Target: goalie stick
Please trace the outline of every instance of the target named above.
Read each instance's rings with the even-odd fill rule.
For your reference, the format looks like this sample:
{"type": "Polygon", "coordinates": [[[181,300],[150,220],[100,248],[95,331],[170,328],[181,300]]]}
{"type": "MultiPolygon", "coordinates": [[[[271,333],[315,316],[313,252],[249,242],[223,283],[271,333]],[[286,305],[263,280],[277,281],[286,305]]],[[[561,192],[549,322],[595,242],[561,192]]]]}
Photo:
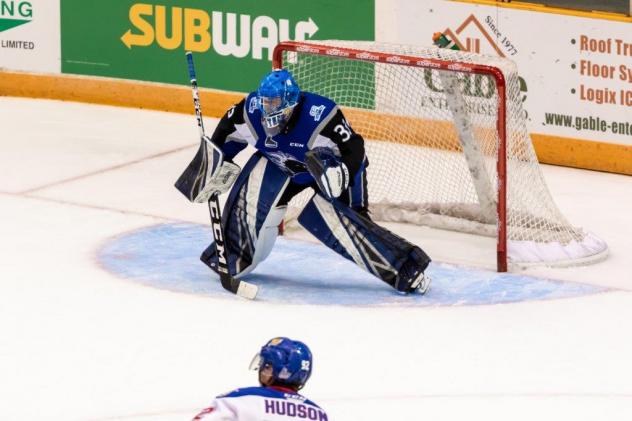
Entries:
{"type": "MultiPolygon", "coordinates": [[[[258,288],[256,285],[237,279],[230,275],[228,264],[227,251],[224,242],[224,232],[221,223],[221,213],[219,199],[219,193],[215,192],[211,196],[208,201],[211,222],[218,260],[218,271],[222,287],[227,290],[241,297],[248,299],[253,299],[257,296],[258,288]]],[[[212,148],[223,156],[221,149],[210,140],[205,134],[201,110],[199,94],[195,69],[191,52],[186,52],[186,55],[196,117],[201,140],[206,146],[212,148]]],[[[202,158],[206,161],[206,153],[204,153],[202,158]]]]}

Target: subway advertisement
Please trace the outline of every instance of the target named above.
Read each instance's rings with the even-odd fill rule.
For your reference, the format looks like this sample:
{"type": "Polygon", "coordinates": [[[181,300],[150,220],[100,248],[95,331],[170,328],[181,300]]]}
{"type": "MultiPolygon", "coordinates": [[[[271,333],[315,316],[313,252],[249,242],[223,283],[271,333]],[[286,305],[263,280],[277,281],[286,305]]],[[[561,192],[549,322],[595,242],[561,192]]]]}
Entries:
{"type": "Polygon", "coordinates": [[[82,0],[61,0],[62,47],[61,68],[64,73],[92,75],[180,84],[188,83],[184,51],[194,51],[201,86],[233,91],[246,92],[254,89],[262,74],[270,69],[273,49],[278,42],[283,40],[346,39],[374,40],[374,0],[356,0],[349,2],[326,0],[299,2],[288,0],[164,0],[145,2],[125,0],[95,2],[82,0]]]}

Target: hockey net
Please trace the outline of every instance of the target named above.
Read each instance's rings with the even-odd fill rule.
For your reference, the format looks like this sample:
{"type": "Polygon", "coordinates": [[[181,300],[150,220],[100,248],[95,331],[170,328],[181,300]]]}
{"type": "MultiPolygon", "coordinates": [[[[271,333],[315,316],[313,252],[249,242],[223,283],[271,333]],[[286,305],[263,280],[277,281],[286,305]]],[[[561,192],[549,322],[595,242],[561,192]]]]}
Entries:
{"type": "MultiPolygon", "coordinates": [[[[374,220],[410,223],[493,237],[497,238],[497,268],[505,272],[509,266],[539,264],[562,266],[586,263],[603,259],[607,254],[607,245],[596,236],[570,225],[555,205],[546,185],[526,127],[517,68],[513,62],[504,58],[436,48],[349,41],[319,41],[315,42],[287,42],[277,45],[274,56],[274,67],[291,70],[301,89],[332,98],[341,108],[354,129],[364,137],[369,164],[367,170],[371,216],[374,220]]],[[[291,202],[286,224],[292,226],[293,220],[312,193],[304,192],[291,202]]]]}

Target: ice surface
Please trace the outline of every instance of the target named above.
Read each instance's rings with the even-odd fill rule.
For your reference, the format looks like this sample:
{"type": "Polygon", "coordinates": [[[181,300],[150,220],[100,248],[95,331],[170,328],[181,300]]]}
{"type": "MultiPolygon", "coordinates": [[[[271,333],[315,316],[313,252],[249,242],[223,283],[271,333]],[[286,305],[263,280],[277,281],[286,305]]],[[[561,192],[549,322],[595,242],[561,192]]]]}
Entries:
{"type": "MultiPolygon", "coordinates": [[[[549,280],[517,274],[504,274],[432,262],[426,273],[433,278],[432,291],[423,296],[416,294],[404,296],[346,259],[341,259],[335,252],[316,244],[279,238],[271,255],[244,279],[259,285],[261,291],[257,299],[262,302],[325,305],[354,306],[406,307],[490,304],[571,297],[608,291],[593,285],[549,280]]],[[[208,226],[185,224],[159,224],[118,236],[107,242],[98,253],[98,259],[107,270],[142,284],[174,291],[214,296],[223,293],[219,280],[197,257],[213,238],[208,226]]]]}
{"type": "Polygon", "coordinates": [[[306,341],[315,353],[314,375],[303,392],[327,409],[332,420],[532,420],[537,419],[632,420],[632,337],[629,325],[632,315],[632,266],[627,255],[632,248],[632,181],[630,177],[546,166],[545,177],[560,208],[572,223],[587,228],[608,242],[612,255],[604,262],[592,266],[562,269],[535,268],[503,278],[484,270],[444,264],[452,258],[458,263],[469,263],[469,252],[459,252],[469,242],[476,248],[476,238],[440,236],[421,227],[390,226],[423,246],[439,262],[431,268],[436,283],[425,302],[422,296],[408,301],[349,267],[344,267],[340,286],[333,272],[312,279],[309,254],[315,254],[324,268],[337,259],[320,246],[282,240],[253,281],[261,285],[261,299],[250,303],[222,292],[197,257],[211,235],[201,226],[207,222],[206,206],[189,204],[171,185],[197,148],[195,120],[190,116],[51,101],[0,98],[0,420],[187,420],[219,393],[255,382],[255,375],[246,368],[257,348],[272,336],[285,335],[306,341]],[[144,278],[154,273],[154,284],[144,278]]]}

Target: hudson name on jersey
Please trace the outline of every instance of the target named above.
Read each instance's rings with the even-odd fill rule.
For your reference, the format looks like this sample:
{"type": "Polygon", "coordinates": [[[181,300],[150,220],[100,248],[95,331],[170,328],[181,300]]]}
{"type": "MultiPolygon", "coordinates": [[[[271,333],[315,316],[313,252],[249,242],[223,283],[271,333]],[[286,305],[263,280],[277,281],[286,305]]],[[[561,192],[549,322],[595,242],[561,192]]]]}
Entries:
{"type": "Polygon", "coordinates": [[[227,394],[217,397],[211,406],[200,412],[193,420],[216,421],[236,420],[243,421],[265,421],[298,420],[329,421],[326,412],[313,402],[290,389],[274,386],[268,387],[254,387],[238,389],[227,394]]]}

